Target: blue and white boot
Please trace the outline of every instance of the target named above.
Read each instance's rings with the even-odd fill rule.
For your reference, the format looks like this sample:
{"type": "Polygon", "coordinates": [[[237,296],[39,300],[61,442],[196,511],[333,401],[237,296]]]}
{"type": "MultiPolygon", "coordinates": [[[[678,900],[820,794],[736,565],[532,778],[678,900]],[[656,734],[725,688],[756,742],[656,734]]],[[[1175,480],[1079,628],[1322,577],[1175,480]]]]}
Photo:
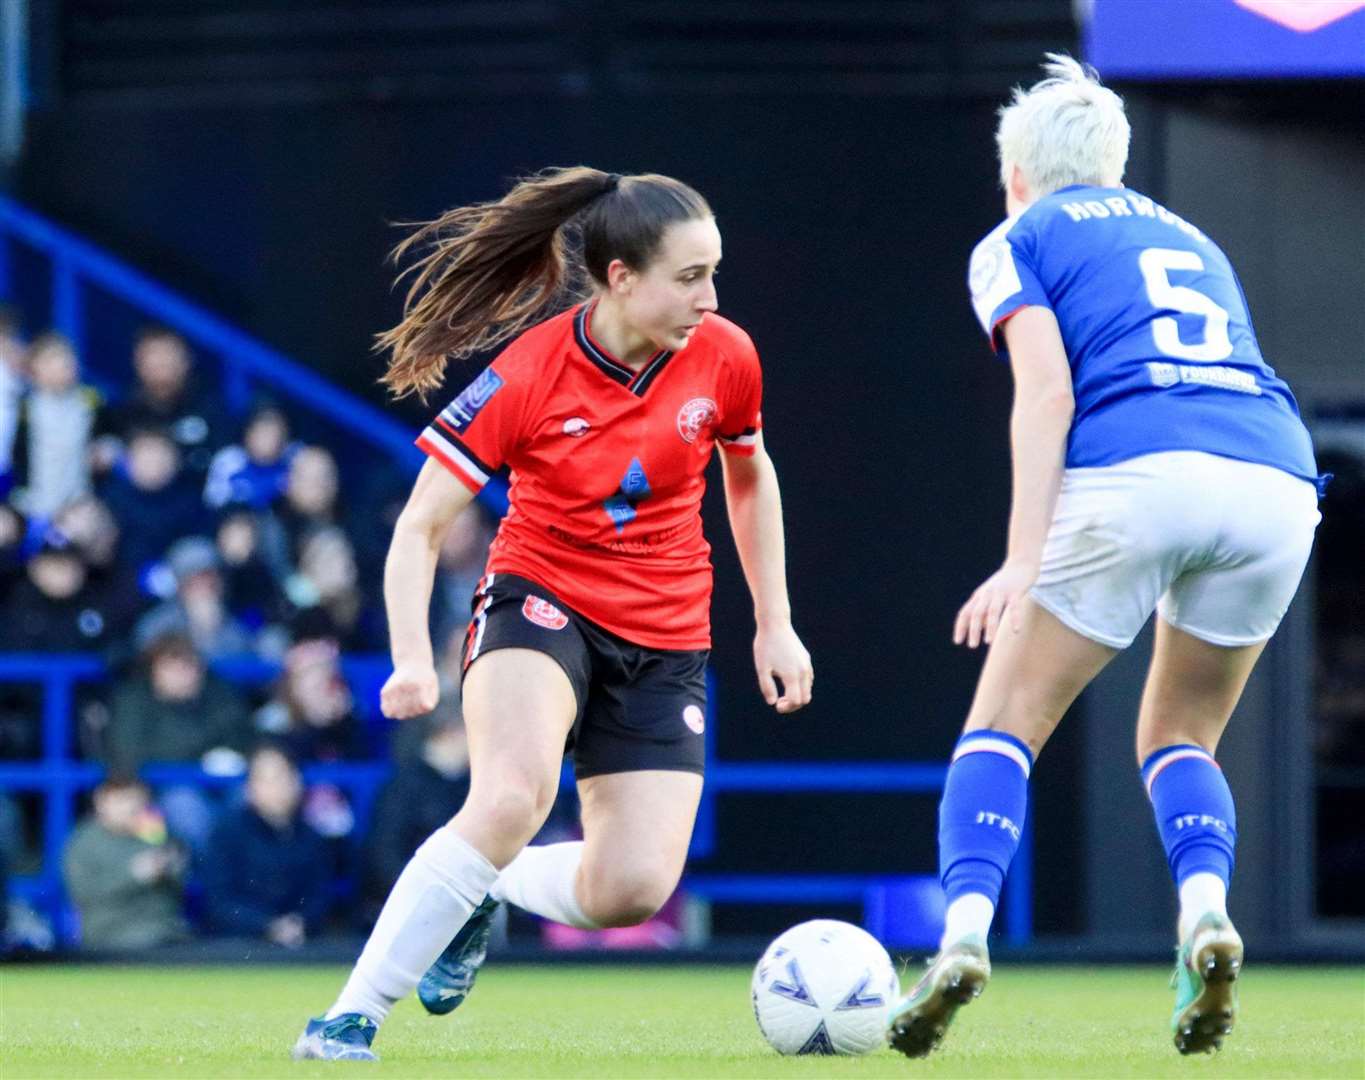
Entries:
{"type": "Polygon", "coordinates": [[[344,1013],[330,1020],[319,1018],[310,1019],[294,1045],[291,1056],[295,1060],[337,1060],[378,1061],[377,1055],[370,1049],[377,1027],[369,1018],[357,1013],[344,1013]]]}
{"type": "Polygon", "coordinates": [[[417,988],[417,995],[423,1007],[432,1015],[446,1015],[462,1004],[472,990],[478,970],[485,961],[493,926],[493,917],[501,903],[489,896],[481,902],[452,941],[422,977],[417,988]]]}

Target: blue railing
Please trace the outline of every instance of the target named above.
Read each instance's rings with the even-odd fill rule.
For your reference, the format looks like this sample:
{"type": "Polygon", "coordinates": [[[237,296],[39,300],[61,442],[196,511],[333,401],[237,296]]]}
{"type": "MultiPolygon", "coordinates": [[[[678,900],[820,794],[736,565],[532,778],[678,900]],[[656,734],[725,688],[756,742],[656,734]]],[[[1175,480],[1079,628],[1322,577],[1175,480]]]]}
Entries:
{"type": "MultiPolygon", "coordinates": [[[[42,687],[41,758],[28,762],[0,762],[0,791],[23,791],[43,794],[42,865],[38,874],[14,880],[15,891],[46,910],[61,941],[70,940],[61,870],[61,852],[73,827],[76,797],[97,785],[105,774],[102,765],[74,760],[70,748],[76,686],[104,680],[109,672],[101,658],[89,655],[0,654],[0,683],[35,683],[42,687]]],[[[936,881],[931,875],[873,875],[689,873],[683,884],[690,892],[724,903],[827,903],[862,905],[865,926],[879,937],[900,944],[927,945],[935,920],[941,916],[936,881]]],[[[689,855],[701,860],[715,851],[716,798],[726,793],[874,793],[935,794],[941,790],[946,766],[916,763],[727,763],[714,760],[712,738],[707,739],[707,780],[689,855]]],[[[367,823],[374,800],[391,771],[387,763],[307,765],[303,772],[308,783],[329,782],[348,793],[358,825],[367,823]]],[[[1026,829],[1006,886],[1004,929],[1010,943],[1023,944],[1032,937],[1031,833],[1026,829]]],[[[373,654],[344,656],[341,666],[364,716],[375,717],[378,692],[390,670],[388,658],[373,654]]],[[[236,785],[241,778],[207,773],[195,766],[162,764],[145,766],[141,774],[152,786],[189,784],[212,787],[236,785]]],[[[214,672],[234,682],[260,686],[279,674],[277,666],[251,656],[213,664],[214,672]]],[[[572,770],[566,765],[561,784],[573,787],[572,770]]],[[[801,837],[791,838],[793,853],[801,850],[801,837]]],[[[708,716],[707,735],[715,731],[714,716],[708,716]]]]}
{"type": "MultiPolygon", "coordinates": [[[[340,389],[319,375],[165,286],[4,196],[0,196],[0,300],[13,298],[18,294],[13,244],[23,244],[47,257],[51,272],[50,326],[72,339],[80,356],[87,337],[85,290],[90,285],[138,309],[220,359],[225,399],[240,412],[250,400],[253,382],[326,415],[337,426],[415,471],[426,457],[413,443],[413,432],[378,409],[340,389]]],[[[506,486],[499,478],[480,493],[480,499],[496,513],[506,512],[506,486]]]]}

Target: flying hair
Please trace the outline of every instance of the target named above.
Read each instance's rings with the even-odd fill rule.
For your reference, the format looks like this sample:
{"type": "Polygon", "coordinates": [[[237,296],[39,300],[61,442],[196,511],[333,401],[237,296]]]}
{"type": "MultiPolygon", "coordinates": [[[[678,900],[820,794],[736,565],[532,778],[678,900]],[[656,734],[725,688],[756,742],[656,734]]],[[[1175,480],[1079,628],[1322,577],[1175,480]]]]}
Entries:
{"type": "Polygon", "coordinates": [[[1038,198],[1073,184],[1119,186],[1127,161],[1131,131],[1120,96],[1101,84],[1096,70],[1063,53],[1047,53],[1043,69],[1047,77],[1026,90],[1016,86],[1010,103],[1000,109],[996,138],[999,154],[1002,185],[1008,185],[1011,168],[1017,165],[1038,198]]]}
{"type": "Polygon", "coordinates": [[[656,254],[665,229],[676,222],[712,216],[705,199],[683,182],[657,174],[621,175],[583,166],[547,169],[521,179],[499,200],[455,208],[419,227],[392,251],[395,263],[415,257],[399,277],[410,281],[401,322],[377,336],[376,348],[390,353],[387,369],[381,380],[396,398],[415,393],[422,397],[441,385],[447,360],[464,358],[493,349],[554,311],[565,297],[581,292],[583,279],[605,288],[609,263],[616,258],[642,271],[656,254]]]}

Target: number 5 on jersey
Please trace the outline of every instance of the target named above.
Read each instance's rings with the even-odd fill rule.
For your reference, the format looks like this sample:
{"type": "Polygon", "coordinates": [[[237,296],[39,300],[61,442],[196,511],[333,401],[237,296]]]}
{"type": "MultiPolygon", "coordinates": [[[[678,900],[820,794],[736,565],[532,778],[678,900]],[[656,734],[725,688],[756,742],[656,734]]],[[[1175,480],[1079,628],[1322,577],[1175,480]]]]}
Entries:
{"type": "Polygon", "coordinates": [[[1193,251],[1163,248],[1146,248],[1139,254],[1139,265],[1149,299],[1154,307],[1204,318],[1204,330],[1201,341],[1188,343],[1182,340],[1177,319],[1171,316],[1161,316],[1152,320],[1151,327],[1156,348],[1166,356],[1194,363],[1214,363],[1227,359],[1234,350],[1228,333],[1229,313],[1208,296],[1190,287],[1171,284],[1169,275],[1173,271],[1204,271],[1205,265],[1199,254],[1193,251]]]}

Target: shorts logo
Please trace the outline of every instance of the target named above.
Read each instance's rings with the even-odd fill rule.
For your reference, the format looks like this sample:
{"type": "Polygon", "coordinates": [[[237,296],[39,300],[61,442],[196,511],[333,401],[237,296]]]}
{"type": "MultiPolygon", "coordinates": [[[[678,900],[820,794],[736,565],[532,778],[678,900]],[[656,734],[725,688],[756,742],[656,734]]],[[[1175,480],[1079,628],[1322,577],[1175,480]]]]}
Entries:
{"type": "Polygon", "coordinates": [[[693,444],[703,430],[715,422],[718,414],[717,405],[711,398],[697,397],[687,401],[680,410],[677,417],[677,429],[683,440],[689,444],[693,444]]]}
{"type": "Polygon", "coordinates": [[[551,630],[560,630],[568,625],[568,617],[563,612],[552,604],[534,595],[527,595],[524,601],[522,611],[523,616],[532,623],[551,630]]]}
{"type": "Polygon", "coordinates": [[[579,438],[586,434],[591,425],[583,417],[573,417],[564,421],[562,430],[565,435],[574,438],[579,438]]]}
{"type": "Polygon", "coordinates": [[[705,726],[705,719],[703,710],[695,704],[690,704],[683,709],[682,718],[687,727],[696,734],[703,734],[705,726]]]}

